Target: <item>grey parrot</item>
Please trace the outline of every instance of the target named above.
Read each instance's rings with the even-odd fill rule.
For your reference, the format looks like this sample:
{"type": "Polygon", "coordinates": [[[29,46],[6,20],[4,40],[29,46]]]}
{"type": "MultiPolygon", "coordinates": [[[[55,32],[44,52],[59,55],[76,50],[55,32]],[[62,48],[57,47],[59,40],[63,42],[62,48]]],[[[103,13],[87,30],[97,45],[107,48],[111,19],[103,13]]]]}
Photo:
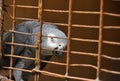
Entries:
{"type": "MultiPolygon", "coordinates": [[[[41,41],[42,41],[40,45],[41,45],[41,48],[51,49],[49,50],[41,50],[41,54],[40,52],[41,58],[43,60],[47,60],[49,61],[52,56],[55,55],[57,57],[61,56],[62,55],[64,54],[60,51],[64,50],[67,44],[67,39],[60,39],[63,38],[67,38],[64,32],[61,31],[56,25],[50,24],[43,24],[42,27],[42,36],[41,41]],[[51,37],[46,37],[46,36],[50,36],[51,37]],[[61,37],[59,38],[56,37],[61,37]],[[54,50],[59,50],[57,51],[54,50]],[[48,56],[47,54],[48,52],[48,56]]],[[[40,23],[37,21],[28,21],[24,22],[20,24],[15,27],[15,31],[23,32],[27,33],[36,34],[39,32],[40,32],[40,23]]],[[[33,58],[35,57],[36,49],[31,47],[23,46],[14,45],[14,55],[16,55],[33,58]]],[[[15,40],[14,38],[15,43],[26,44],[32,45],[36,45],[36,41],[37,37],[36,35],[30,36],[31,35],[27,35],[16,33],[15,34],[15,40]]],[[[13,67],[18,68],[26,69],[30,70],[34,68],[35,66],[35,61],[23,59],[15,58],[13,58],[13,67]]],[[[10,54],[11,52],[11,45],[9,44],[3,44],[3,56],[1,60],[1,62],[0,60],[2,66],[10,66],[10,59],[9,57],[5,57],[4,54],[10,54]]],[[[32,73],[25,72],[18,70],[13,70],[13,74],[15,81],[27,81],[29,77],[31,74],[32,73]]],[[[11,32],[7,32],[4,37],[3,41],[6,42],[11,42],[12,40],[12,34],[11,32]]],[[[40,67],[39,69],[43,69],[47,63],[41,62],[40,67]]]]}

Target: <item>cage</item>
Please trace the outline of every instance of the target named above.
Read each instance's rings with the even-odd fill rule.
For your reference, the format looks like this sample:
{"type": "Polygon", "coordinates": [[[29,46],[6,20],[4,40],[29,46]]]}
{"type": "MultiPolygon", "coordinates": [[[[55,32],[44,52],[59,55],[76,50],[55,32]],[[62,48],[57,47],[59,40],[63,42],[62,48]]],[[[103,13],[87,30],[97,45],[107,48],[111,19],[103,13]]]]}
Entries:
{"type": "MultiPolygon", "coordinates": [[[[62,58],[58,59],[53,56],[51,60],[49,61],[42,60],[40,61],[48,63],[44,69],[42,70],[35,70],[35,74],[29,78],[29,81],[83,81],[119,81],[120,79],[120,62],[119,64],[120,58],[120,40],[119,36],[120,32],[120,1],[118,0],[2,0],[2,14],[1,12],[2,23],[1,32],[6,31],[10,31],[10,29],[12,33],[18,33],[14,31],[14,27],[15,23],[16,25],[22,22],[30,20],[40,20],[40,23],[44,22],[45,23],[52,23],[60,27],[60,29],[66,33],[68,42],[65,52],[64,56],[62,58]]],[[[12,74],[12,70],[15,69],[22,70],[20,71],[32,72],[32,70],[23,69],[15,68],[11,66],[9,67],[3,66],[3,68],[8,69],[9,78],[11,79],[12,74]]],[[[7,57],[11,57],[11,61],[13,57],[17,58],[28,59],[30,58],[19,57],[21,56],[15,56],[12,52],[11,55],[6,55],[7,57]]],[[[13,40],[12,42],[8,44],[12,44],[14,51],[14,46],[15,44],[13,40]]],[[[3,42],[2,40],[4,32],[1,35],[1,43],[3,42]]],[[[39,51],[41,49],[39,49],[35,51],[39,51]]],[[[1,49],[2,51],[2,47],[1,45],[1,49]]]]}

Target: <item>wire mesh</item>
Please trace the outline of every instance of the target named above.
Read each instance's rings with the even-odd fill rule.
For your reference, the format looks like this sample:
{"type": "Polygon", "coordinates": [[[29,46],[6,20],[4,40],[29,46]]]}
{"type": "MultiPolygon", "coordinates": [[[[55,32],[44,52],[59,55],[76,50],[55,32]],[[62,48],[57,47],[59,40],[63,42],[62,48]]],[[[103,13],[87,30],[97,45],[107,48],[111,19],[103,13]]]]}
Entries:
{"type": "MultiPolygon", "coordinates": [[[[69,79],[79,80],[86,81],[97,81],[101,80],[100,76],[101,72],[111,73],[112,74],[116,74],[120,75],[120,72],[102,68],[101,66],[101,62],[102,58],[105,58],[111,60],[120,61],[120,57],[114,57],[102,54],[102,44],[116,45],[120,45],[120,42],[111,41],[105,40],[103,40],[103,29],[120,29],[120,26],[104,26],[103,22],[104,18],[104,15],[115,17],[120,17],[120,14],[113,13],[107,12],[104,11],[104,0],[100,0],[100,10],[98,11],[81,11],[73,10],[72,7],[74,0],[69,0],[69,6],[68,10],[63,10],[49,9],[45,9],[43,8],[43,4],[42,0],[38,0],[38,6],[32,6],[22,5],[18,5],[16,4],[16,0],[13,0],[13,4],[11,5],[6,5],[2,6],[5,8],[7,7],[11,7],[13,8],[13,12],[12,16],[9,12],[6,11],[5,13],[6,13],[11,17],[12,21],[12,30],[8,30],[11,32],[12,32],[12,42],[5,42],[5,44],[9,44],[12,46],[11,49],[11,54],[6,54],[4,55],[11,58],[10,65],[10,67],[8,67],[4,66],[5,69],[9,69],[10,70],[10,74],[9,76],[11,80],[12,78],[12,70],[19,70],[27,72],[31,72],[31,74],[34,70],[35,74],[35,78],[34,81],[39,81],[40,77],[39,75],[41,74],[53,77],[63,78],[67,81],[69,81],[69,79]],[[67,38],[68,42],[67,46],[67,50],[61,52],[65,52],[67,54],[66,57],[66,63],[62,63],[50,61],[42,60],[41,61],[39,53],[40,55],[41,50],[50,50],[48,49],[41,49],[40,45],[41,41],[41,37],[42,37],[41,33],[38,34],[37,44],[36,46],[24,44],[15,43],[14,40],[14,34],[16,33],[28,35],[35,35],[37,34],[32,34],[15,31],[14,28],[16,24],[16,20],[39,20],[40,22],[40,30],[42,26],[42,23],[52,23],[61,26],[66,26],[68,27],[68,31],[67,33],[68,37],[67,38]],[[12,67],[13,61],[13,57],[18,58],[20,58],[30,60],[34,60],[36,64],[36,67],[40,67],[40,62],[46,62],[44,63],[59,65],[64,66],[66,67],[66,71],[64,75],[58,73],[54,73],[47,71],[42,70],[38,70],[38,68],[33,70],[29,70],[17,68],[12,67]],[[98,40],[93,39],[89,39],[77,38],[71,37],[71,28],[73,27],[80,28],[84,28],[97,29],[99,30],[99,34],[98,40]],[[87,14],[99,15],[99,26],[95,25],[86,25],[76,24],[72,24],[72,14],[87,14]],[[71,41],[73,40],[77,41],[82,42],[98,43],[98,53],[83,52],[79,51],[75,51],[71,50],[71,41]],[[86,67],[95,69],[96,71],[96,78],[94,79],[81,77],[73,76],[69,75],[69,70],[71,66],[74,67],[78,66],[82,67],[86,67]],[[64,23],[60,23],[46,22],[42,20],[43,14],[43,12],[64,13],[68,14],[68,24],[64,23]],[[72,64],[70,63],[71,57],[70,59],[70,54],[75,54],[80,55],[91,56],[97,58],[97,66],[90,64],[72,64]],[[14,45],[29,47],[36,48],[36,57],[34,58],[25,57],[14,55],[14,45]],[[21,8],[38,9],[38,17],[37,19],[33,18],[28,18],[16,17],[16,8],[21,8]]],[[[42,31],[41,29],[40,32],[42,31]]]]}

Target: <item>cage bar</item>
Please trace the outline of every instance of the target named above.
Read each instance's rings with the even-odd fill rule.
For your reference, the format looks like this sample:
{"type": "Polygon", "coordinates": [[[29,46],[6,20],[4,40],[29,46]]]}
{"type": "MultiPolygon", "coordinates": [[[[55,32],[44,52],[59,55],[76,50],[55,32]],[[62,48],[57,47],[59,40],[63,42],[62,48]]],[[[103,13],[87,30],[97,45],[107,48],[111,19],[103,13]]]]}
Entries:
{"type": "Polygon", "coordinates": [[[98,54],[97,67],[98,67],[97,70],[96,77],[99,81],[100,79],[100,73],[101,65],[101,61],[102,47],[102,42],[103,38],[102,40],[103,33],[102,29],[103,31],[103,10],[104,6],[103,8],[104,0],[100,0],[100,12],[99,25],[99,37],[98,50],[98,54]]]}
{"type": "MultiPolygon", "coordinates": [[[[72,10],[72,13],[79,14],[100,14],[100,12],[94,11],[78,11],[72,10]]],[[[66,10],[62,10],[48,9],[43,9],[43,11],[49,12],[62,13],[68,13],[70,11],[66,10]]],[[[107,12],[103,12],[104,15],[112,16],[116,17],[120,17],[120,14],[113,13],[107,12]]],[[[15,7],[24,8],[38,8],[38,6],[33,6],[19,5],[15,5],[15,7]]],[[[4,5],[7,7],[12,7],[14,5],[4,5]]]]}
{"type": "MultiPolygon", "coordinates": [[[[69,71],[70,59],[71,47],[70,49],[71,43],[71,39],[70,41],[71,37],[71,33],[72,21],[72,0],[69,0],[69,7],[68,20],[68,34],[67,32],[68,36],[68,40],[67,47],[67,52],[66,65],[66,74],[64,75],[68,76],[69,75],[69,71]]],[[[66,81],[69,81],[68,77],[67,79],[66,77],[66,81]]]]}
{"type": "MultiPolygon", "coordinates": [[[[38,0],[38,19],[40,23],[40,32],[38,34],[37,39],[38,37],[37,42],[37,47],[38,47],[36,51],[36,57],[37,61],[36,59],[36,64],[35,69],[39,70],[40,68],[41,58],[41,54],[40,56],[41,52],[41,44],[42,30],[42,13],[43,5],[43,1],[42,0],[38,0]]],[[[36,73],[35,76],[36,80],[35,78],[35,81],[39,81],[40,79],[40,73],[36,73]]]]}
{"type": "Polygon", "coordinates": [[[63,78],[67,79],[65,78],[76,80],[89,81],[97,81],[93,79],[84,78],[72,76],[68,76],[59,74],[46,71],[41,71],[43,70],[40,71],[38,70],[36,71],[41,73],[41,74],[53,77],[63,78]]]}
{"type": "MultiPolygon", "coordinates": [[[[16,6],[16,0],[13,0],[13,14],[12,27],[13,32],[15,28],[15,23],[16,23],[15,19],[16,15],[16,9],[15,4],[16,6]]],[[[11,55],[13,55],[14,55],[14,45],[11,45],[11,55]]],[[[10,59],[10,67],[12,67],[13,61],[13,57],[11,56],[10,59]]],[[[12,33],[12,43],[14,43],[14,41],[15,33],[12,33]]],[[[12,79],[12,70],[10,68],[10,73],[9,78],[12,79]]]]}
{"type": "Polygon", "coordinates": [[[4,28],[3,24],[4,20],[4,10],[3,12],[4,6],[4,0],[1,0],[0,13],[0,60],[2,57],[2,50],[3,38],[3,32],[4,28]]]}

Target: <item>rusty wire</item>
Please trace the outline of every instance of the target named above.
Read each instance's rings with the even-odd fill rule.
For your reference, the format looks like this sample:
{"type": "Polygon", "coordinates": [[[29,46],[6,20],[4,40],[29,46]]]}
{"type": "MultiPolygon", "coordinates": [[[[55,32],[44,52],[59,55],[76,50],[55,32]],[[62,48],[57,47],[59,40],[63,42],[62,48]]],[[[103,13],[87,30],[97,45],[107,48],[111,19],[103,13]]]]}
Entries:
{"type": "Polygon", "coordinates": [[[97,67],[96,78],[100,80],[100,76],[101,66],[101,60],[102,48],[102,44],[103,38],[102,40],[103,32],[103,7],[104,9],[103,4],[104,4],[103,0],[100,0],[100,10],[99,23],[99,36],[98,49],[98,54],[97,63],[97,67]]]}
{"type": "MultiPolygon", "coordinates": [[[[114,74],[120,74],[120,72],[116,71],[109,70],[107,69],[101,68],[101,57],[111,60],[113,60],[120,61],[120,58],[116,57],[113,57],[105,55],[101,53],[102,51],[102,43],[114,45],[120,45],[120,42],[117,42],[105,40],[102,39],[102,30],[105,29],[120,29],[120,26],[104,26],[103,23],[103,15],[111,16],[116,17],[120,17],[120,14],[105,12],[103,10],[103,1],[105,0],[100,0],[100,12],[98,11],[76,11],[72,10],[72,0],[69,0],[69,10],[61,10],[47,9],[43,9],[41,5],[41,2],[39,2],[39,4],[38,6],[34,6],[18,5],[15,4],[15,0],[13,0],[13,4],[11,5],[7,5],[4,7],[13,7],[13,16],[9,15],[13,20],[13,24],[11,32],[13,33],[12,36],[12,42],[6,42],[6,44],[11,44],[12,48],[12,50],[11,54],[5,54],[5,56],[10,57],[11,57],[10,66],[10,67],[3,66],[5,67],[3,68],[10,69],[10,79],[12,75],[12,70],[15,69],[15,70],[19,70],[27,72],[32,72],[31,70],[27,70],[23,69],[15,68],[12,67],[12,61],[13,57],[16,58],[20,58],[29,60],[33,60],[36,61],[36,62],[39,67],[40,62],[45,62],[47,63],[59,65],[66,66],[66,74],[64,75],[59,74],[46,71],[38,70],[39,69],[34,69],[34,71],[35,71],[37,75],[35,75],[35,81],[39,81],[39,74],[37,74],[38,73],[40,73],[44,75],[55,77],[67,79],[81,80],[86,81],[96,81],[95,79],[81,78],[82,77],[69,76],[69,67],[72,66],[72,67],[77,66],[93,68],[97,70],[96,77],[99,78],[100,76],[100,71],[101,71],[114,74]],[[40,50],[50,50],[45,48],[41,49],[39,43],[40,45],[41,39],[42,34],[40,32],[38,36],[39,36],[40,39],[37,40],[37,46],[21,44],[17,43],[14,43],[14,33],[16,33],[28,35],[37,35],[35,34],[31,34],[20,32],[14,30],[15,22],[16,19],[21,20],[40,20],[40,26],[41,28],[42,27],[42,23],[51,23],[62,26],[68,26],[68,44],[67,49],[68,50],[62,51],[67,53],[67,58],[66,63],[62,63],[50,61],[40,60],[40,55],[39,57],[40,50]],[[96,28],[94,29],[99,29],[99,40],[91,39],[73,38],[72,38],[70,34],[71,34],[71,27],[92,28],[90,29],[96,28]],[[72,24],[71,22],[72,18],[72,14],[89,14],[100,15],[99,18],[100,18],[99,22],[99,26],[84,25],[76,24],[72,24]],[[95,43],[98,43],[98,53],[89,53],[85,52],[71,51],[70,46],[71,43],[70,40],[79,41],[95,43]],[[60,23],[46,22],[42,22],[42,11],[46,12],[59,13],[67,13],[68,15],[68,24],[64,23],[60,23]],[[70,64],[70,55],[71,53],[74,54],[84,55],[96,57],[98,58],[97,65],[97,66],[92,65],[88,64],[70,64]],[[23,46],[31,47],[36,48],[37,53],[36,54],[36,58],[32,58],[19,56],[15,55],[14,54],[13,49],[14,51],[14,45],[23,46]],[[29,18],[15,17],[15,11],[16,7],[27,8],[37,8],[38,10],[38,19],[29,18]]],[[[8,14],[10,13],[8,12],[7,12],[8,14]]],[[[40,1],[41,1],[42,0],[38,0],[40,1]]],[[[42,30],[39,31],[41,32],[42,30]]]]}
{"type": "MultiPolygon", "coordinates": [[[[98,11],[76,11],[72,10],[72,13],[81,14],[100,14],[100,12],[98,11]]],[[[66,10],[61,10],[47,9],[43,9],[43,11],[50,12],[63,13],[68,13],[70,11],[66,10]]],[[[104,15],[112,16],[116,17],[120,17],[120,14],[113,13],[107,12],[103,12],[104,15]]],[[[16,5],[16,7],[25,8],[39,8],[36,6],[32,6],[20,5],[16,5]]],[[[14,5],[6,5],[6,7],[12,7],[14,5]]]]}
{"type": "MultiPolygon", "coordinates": [[[[12,31],[16,30],[15,29],[15,27],[16,19],[15,21],[16,13],[16,9],[15,4],[16,6],[16,0],[13,0],[13,13],[12,26],[12,31]]],[[[11,55],[13,55],[14,55],[14,45],[11,45],[11,55]]],[[[10,67],[12,67],[13,63],[13,57],[11,56],[10,59],[10,67]]],[[[12,39],[11,43],[15,43],[14,42],[15,33],[12,33],[12,39]]],[[[9,78],[12,79],[12,70],[10,68],[10,73],[9,78]]]]}
{"type": "MultiPolygon", "coordinates": [[[[97,28],[98,30],[99,26],[91,25],[82,25],[76,24],[72,24],[72,27],[85,28],[97,28]]],[[[120,29],[120,26],[103,26],[104,29],[120,29]]],[[[45,22],[44,20],[44,23],[51,23],[57,25],[64,26],[68,26],[68,24],[64,23],[59,23],[49,22],[45,22]]],[[[16,17],[17,20],[37,20],[39,19],[28,18],[16,17]]],[[[10,18],[14,19],[13,18],[9,13],[10,12],[6,12],[9,14],[10,18]]],[[[117,16],[120,14],[114,14],[114,16],[116,16],[120,17],[120,16],[117,16]]],[[[112,14],[114,13],[110,13],[107,15],[112,14]]],[[[94,13],[93,11],[92,13],[94,13]]],[[[85,11],[84,10],[84,12],[85,12],[85,11]]],[[[86,13],[87,13],[87,12],[86,11],[86,13]]]]}
{"type": "MultiPolygon", "coordinates": [[[[36,42],[37,47],[36,52],[36,58],[35,56],[36,60],[36,64],[35,69],[39,70],[40,68],[41,58],[41,54],[40,56],[41,52],[41,44],[42,30],[42,11],[43,7],[42,9],[43,5],[43,1],[42,0],[38,0],[38,19],[40,23],[40,30],[38,34],[37,33],[37,38],[38,38],[36,42]]],[[[40,77],[40,73],[35,73],[35,77],[34,81],[39,81],[40,77]]]]}
{"type": "MultiPolygon", "coordinates": [[[[98,11],[74,11],[73,9],[72,13],[81,14],[100,14],[100,12],[98,11]]],[[[43,9],[43,11],[50,12],[63,13],[68,13],[70,11],[66,10],[61,10],[47,9],[43,9]]],[[[111,16],[120,17],[120,14],[113,13],[107,12],[103,12],[103,14],[111,16]]],[[[38,8],[38,6],[32,6],[20,5],[16,5],[16,7],[25,8],[38,8]]],[[[4,5],[7,7],[12,7],[14,5],[4,5]]]]}
{"type": "MultiPolygon", "coordinates": [[[[71,33],[72,21],[72,0],[69,0],[69,7],[68,20],[68,33],[67,31],[68,37],[67,49],[67,53],[66,66],[66,72],[65,76],[67,77],[69,74],[69,68],[70,62],[70,58],[71,44],[71,39],[70,41],[71,37],[71,33]]],[[[67,79],[66,77],[66,81],[69,81],[68,77],[67,79]]]]}
{"type": "MultiPolygon", "coordinates": [[[[77,80],[90,81],[97,81],[93,79],[82,78],[73,76],[67,76],[59,74],[46,71],[35,70],[35,71],[40,73],[44,75],[55,77],[62,78],[67,78],[77,80]]],[[[4,66],[5,69],[20,70],[21,71],[33,73],[31,72],[33,71],[24,69],[9,67],[6,67],[4,66]]],[[[120,72],[116,71],[114,71],[100,68],[102,69],[100,70],[108,73],[116,74],[120,74],[120,72]]],[[[86,67],[92,67],[96,69],[98,68],[92,65],[84,64],[80,64],[80,66],[86,66],[84,67],[88,66],[86,67]]],[[[71,64],[71,66],[72,66],[72,65],[71,64]]]]}
{"type": "Polygon", "coordinates": [[[0,12],[1,10],[0,15],[1,13],[0,18],[0,60],[2,57],[2,50],[3,38],[3,25],[4,13],[3,9],[4,7],[4,0],[2,0],[1,5],[0,9],[1,7],[0,12]]]}

